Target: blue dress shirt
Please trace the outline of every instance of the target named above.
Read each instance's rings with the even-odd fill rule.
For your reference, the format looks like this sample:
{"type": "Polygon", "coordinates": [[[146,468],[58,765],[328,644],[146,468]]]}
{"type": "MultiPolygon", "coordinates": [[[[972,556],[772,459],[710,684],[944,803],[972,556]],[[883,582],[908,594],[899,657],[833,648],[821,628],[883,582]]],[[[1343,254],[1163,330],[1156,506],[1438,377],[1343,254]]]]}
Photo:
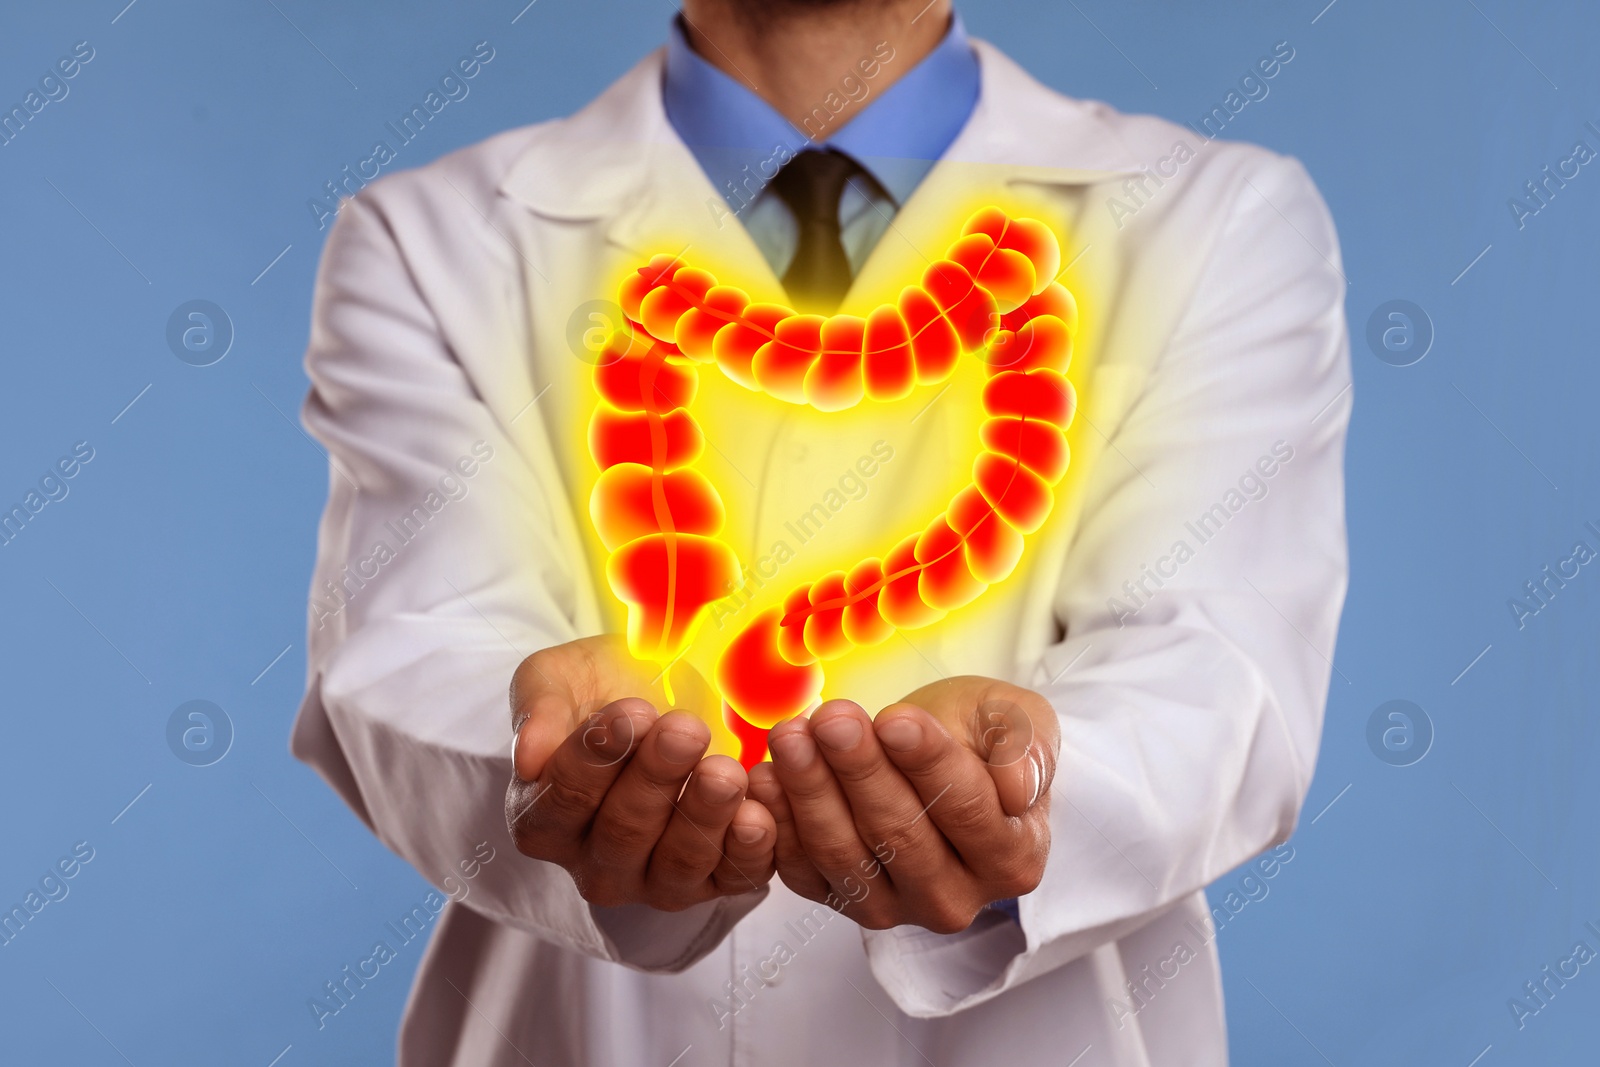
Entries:
{"type": "Polygon", "coordinates": [[[886,42],[873,53],[843,63],[833,102],[862,98],[868,101],[843,127],[835,127],[826,95],[798,128],[753,91],[697,55],[689,45],[680,19],[674,19],[668,41],[663,96],[667,118],[778,276],[785,274],[797,247],[798,228],[786,204],[766,186],[780,165],[798,152],[824,144],[855,159],[872,181],[852,181],[840,198],[841,237],[853,272],[857,273],[895,215],[964,126],[977,103],[980,81],[979,63],[958,15],[938,46],[885,90],[877,88],[900,58],[886,42]]]}

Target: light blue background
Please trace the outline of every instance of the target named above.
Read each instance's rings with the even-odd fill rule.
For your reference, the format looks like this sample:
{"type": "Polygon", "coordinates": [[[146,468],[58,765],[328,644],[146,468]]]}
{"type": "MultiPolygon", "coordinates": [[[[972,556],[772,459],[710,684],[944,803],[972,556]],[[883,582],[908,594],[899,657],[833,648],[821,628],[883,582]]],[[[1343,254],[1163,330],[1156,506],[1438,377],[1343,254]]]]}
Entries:
{"type": "MultiPolygon", "coordinates": [[[[97,456],[0,556],[2,717],[0,904],[11,907],[74,842],[89,840],[97,856],[0,956],[0,1059],[30,1063],[255,1064],[335,1064],[386,1062],[419,948],[414,943],[319,1033],[305,1002],[429,890],[285,750],[302,679],[305,596],[326,460],[296,428],[310,288],[322,238],[305,203],[479,39],[498,55],[397,161],[409,167],[508,127],[573,111],[661,39],[672,7],[640,0],[538,0],[489,0],[323,4],[296,0],[79,0],[8,6],[0,19],[0,103],[11,106],[77,41],[89,39],[97,56],[0,156],[1,502],[9,508],[74,441],[89,440],[97,456]],[[230,355],[206,369],[180,363],[164,343],[168,314],[197,296],[224,306],[238,331],[230,355]],[[184,765],[166,746],[167,716],[195,697],[220,703],[237,731],[227,758],[205,769],[184,765]]],[[[1440,1065],[1591,1064],[1600,1035],[1600,963],[1589,966],[1519,1033],[1506,1001],[1600,922],[1595,708],[1598,568],[1589,567],[1519,632],[1506,602],[1600,517],[1595,408],[1600,165],[1590,165],[1519,232],[1506,201],[1600,120],[1600,11],[1576,2],[1518,6],[1509,0],[1202,2],[988,2],[962,8],[972,32],[996,42],[1051,86],[1132,110],[1197,121],[1274,42],[1289,40],[1298,55],[1227,132],[1302,158],[1329,201],[1343,240],[1357,397],[1348,458],[1352,576],[1319,766],[1290,864],[1220,933],[1234,1058],[1239,1064],[1440,1065]],[[1406,369],[1380,363],[1362,339],[1371,310],[1395,297],[1421,304],[1438,333],[1427,358],[1406,369]],[[1368,750],[1367,716],[1395,697],[1426,708],[1437,737],[1420,764],[1392,768],[1368,750]]]]}

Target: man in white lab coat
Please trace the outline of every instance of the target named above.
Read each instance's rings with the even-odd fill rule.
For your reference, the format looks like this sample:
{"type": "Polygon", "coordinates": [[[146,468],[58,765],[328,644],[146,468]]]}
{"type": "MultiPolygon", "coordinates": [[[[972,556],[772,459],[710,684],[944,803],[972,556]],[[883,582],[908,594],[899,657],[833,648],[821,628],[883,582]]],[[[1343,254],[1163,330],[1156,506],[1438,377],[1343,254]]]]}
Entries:
{"type": "MultiPolygon", "coordinates": [[[[399,1040],[401,1064],[991,1064],[1155,1065],[1227,1062],[1221,982],[1204,885],[1290,836],[1314,766],[1346,569],[1341,456],[1350,400],[1343,278],[1328,212],[1297,161],[1048,91],[991,46],[967,39],[947,2],[688,0],[670,41],[572,118],[516,130],[369,187],[341,206],[317,283],[305,421],[333,459],[311,601],[309,683],[292,742],[385,843],[452,894],[422,965],[399,1040]],[[1042,219],[1057,233],[1082,320],[1069,373],[1080,399],[1069,472],[1016,573],[941,623],[828,666],[827,704],[773,732],[773,760],[745,774],[695,715],[667,709],[659,677],[627,658],[585,503],[596,472],[584,438],[595,397],[584,338],[624,270],[673,252],[764,300],[859,314],[915,279],[986,202],[1042,219]]],[[[727,539],[756,580],[712,617],[675,679],[679,705],[696,706],[722,631],[823,572],[867,531],[897,538],[971,461],[981,378],[959,372],[947,391],[825,416],[755,396],[708,369],[694,403],[708,434],[704,466],[728,505],[727,539]]],[[[1294,54],[1280,45],[1258,65],[1266,79],[1294,54]]]]}

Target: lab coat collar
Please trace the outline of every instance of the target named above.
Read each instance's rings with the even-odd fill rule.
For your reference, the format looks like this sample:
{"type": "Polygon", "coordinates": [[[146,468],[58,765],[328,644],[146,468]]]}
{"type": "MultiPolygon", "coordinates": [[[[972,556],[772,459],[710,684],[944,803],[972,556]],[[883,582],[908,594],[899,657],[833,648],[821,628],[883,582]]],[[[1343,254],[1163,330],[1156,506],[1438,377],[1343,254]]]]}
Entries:
{"type": "MultiPolygon", "coordinates": [[[[502,181],[501,191],[540,215],[560,219],[594,219],[615,216],[636,205],[664,171],[680,172],[694,159],[666,118],[660,94],[665,48],[651,53],[591,103],[571,117],[542,127],[502,181]]],[[[1103,105],[1052,94],[994,46],[974,38],[982,69],[982,94],[970,120],[946,154],[945,159],[1010,167],[1009,181],[1083,185],[1139,166],[1100,114],[1103,105]]],[[[705,190],[716,195],[707,180],[705,190]]]]}
{"type": "Polygon", "coordinates": [[[1113,175],[1139,170],[1139,162],[1117,136],[1104,115],[1110,109],[1098,102],[1067,97],[1048,89],[997,48],[983,40],[973,40],[982,68],[982,86],[978,104],[966,127],[947,152],[943,160],[985,164],[1008,168],[1007,182],[1055,185],[1083,185],[1102,181],[1113,175]]]}
{"type": "MultiPolygon", "coordinates": [[[[654,253],[665,222],[676,238],[712,257],[731,276],[739,276],[756,299],[784,301],[782,286],[744,228],[738,224],[666,117],[662,96],[664,48],[651,53],[589,105],[571,117],[539,128],[500,185],[501,192],[540,216],[560,220],[600,220],[607,241],[637,255],[654,253]]],[[[1104,105],[1064,97],[1045,88],[994,46],[974,39],[982,70],[982,93],[969,121],[896,219],[910,230],[921,224],[952,183],[970,181],[976,163],[995,184],[1090,185],[1138,168],[1101,114],[1104,105]]],[[[856,282],[871,282],[893,257],[873,255],[856,282]]]]}

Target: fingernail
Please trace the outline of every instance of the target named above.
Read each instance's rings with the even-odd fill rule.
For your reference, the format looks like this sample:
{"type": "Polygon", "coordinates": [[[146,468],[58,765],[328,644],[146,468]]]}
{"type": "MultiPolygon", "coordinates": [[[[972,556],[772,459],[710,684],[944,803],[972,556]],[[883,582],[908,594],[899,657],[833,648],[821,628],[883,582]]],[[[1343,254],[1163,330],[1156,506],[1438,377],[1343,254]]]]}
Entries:
{"type": "Polygon", "coordinates": [[[1025,780],[1029,794],[1028,807],[1030,808],[1038,801],[1042,782],[1042,769],[1036,754],[1031,749],[1026,760],[1027,771],[1025,780]]]}
{"type": "Polygon", "coordinates": [[[519,755],[520,743],[520,737],[513,739],[512,752],[512,758],[514,773],[518,781],[529,782],[536,780],[537,774],[529,773],[519,755]]]}
{"type": "Polygon", "coordinates": [[[862,734],[860,722],[852,716],[839,715],[820,724],[813,725],[813,732],[824,745],[836,751],[845,751],[851,749],[860,741],[862,734]]]}
{"type": "Polygon", "coordinates": [[[802,729],[796,729],[769,739],[769,745],[777,761],[785,768],[796,771],[804,770],[811,765],[817,754],[815,745],[802,729]]]}
{"type": "Polygon", "coordinates": [[[923,736],[922,728],[915,720],[905,716],[898,716],[877,727],[877,734],[880,741],[885,747],[895,751],[909,751],[915,748],[921,743],[923,736]]]}
{"type": "Polygon", "coordinates": [[[625,739],[630,745],[635,737],[636,729],[633,717],[625,710],[620,709],[612,711],[608,716],[598,713],[593,717],[594,721],[602,723],[610,735],[619,739],[625,739]]]}
{"type": "Polygon", "coordinates": [[[758,843],[767,836],[767,828],[760,826],[753,826],[734,824],[729,828],[736,841],[742,844],[751,845],[758,843]]]}
{"type": "Polygon", "coordinates": [[[664,730],[659,733],[657,744],[659,753],[670,763],[684,763],[697,758],[705,749],[707,742],[694,734],[675,730],[664,730]]]}
{"type": "Polygon", "coordinates": [[[711,775],[697,777],[697,787],[703,799],[713,804],[722,804],[727,802],[740,794],[741,790],[739,785],[722,778],[711,775]]]}

